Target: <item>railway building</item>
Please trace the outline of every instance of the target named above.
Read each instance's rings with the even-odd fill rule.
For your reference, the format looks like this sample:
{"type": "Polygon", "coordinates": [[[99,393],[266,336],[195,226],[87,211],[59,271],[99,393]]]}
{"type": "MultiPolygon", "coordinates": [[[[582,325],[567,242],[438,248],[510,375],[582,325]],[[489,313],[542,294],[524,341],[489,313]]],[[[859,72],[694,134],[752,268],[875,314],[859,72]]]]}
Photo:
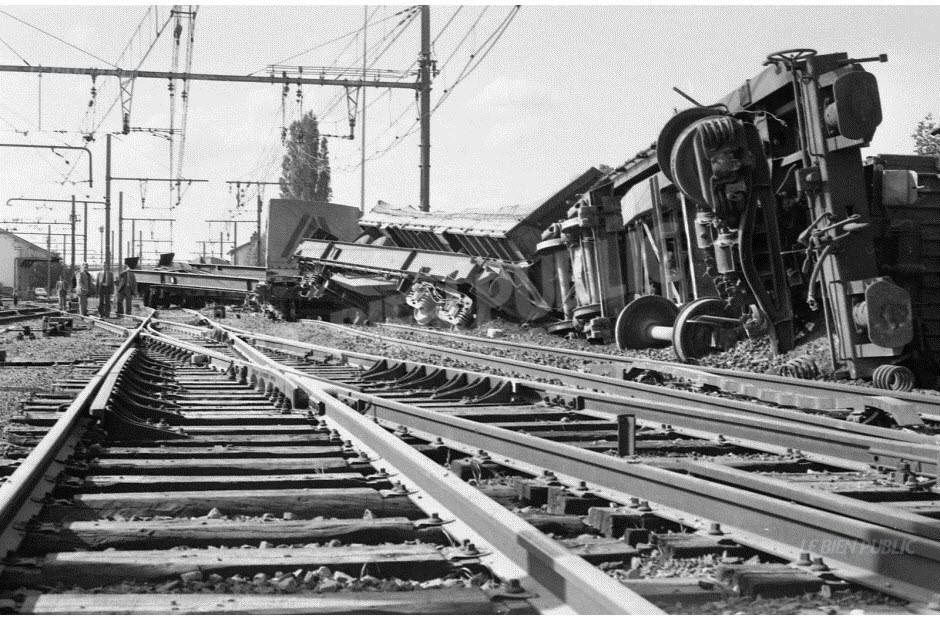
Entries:
{"type": "Polygon", "coordinates": [[[0,291],[8,295],[15,290],[20,297],[38,287],[46,287],[58,277],[61,261],[57,255],[7,230],[0,229],[0,291]]]}

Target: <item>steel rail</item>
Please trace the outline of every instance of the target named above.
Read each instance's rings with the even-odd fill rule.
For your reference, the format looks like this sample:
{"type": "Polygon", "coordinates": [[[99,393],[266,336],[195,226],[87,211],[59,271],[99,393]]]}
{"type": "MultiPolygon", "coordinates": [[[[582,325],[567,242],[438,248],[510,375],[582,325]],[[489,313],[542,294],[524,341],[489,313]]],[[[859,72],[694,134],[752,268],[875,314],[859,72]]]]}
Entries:
{"type": "Polygon", "coordinates": [[[90,407],[107,377],[124,363],[133,352],[134,344],[150,317],[148,315],[135,330],[130,330],[125,340],[79,393],[66,410],[20,465],[0,488],[0,558],[15,549],[24,534],[23,526],[42,506],[41,499],[54,484],[56,476],[64,467],[66,457],[77,445],[80,431],[90,420],[88,415],[90,407]]]}
{"type": "MultiPolygon", "coordinates": [[[[679,472],[637,463],[505,429],[368,394],[352,388],[342,388],[267,358],[284,373],[297,376],[310,390],[360,401],[369,405],[364,415],[351,408],[343,419],[368,429],[370,417],[406,426],[450,440],[474,446],[540,467],[559,472],[617,492],[648,498],[674,508],[693,511],[700,516],[803,550],[821,541],[829,541],[827,557],[866,572],[869,585],[882,588],[885,577],[910,586],[905,595],[927,602],[935,595],[936,575],[940,568],[940,541],[859,518],[833,511],[831,505],[823,508],[728,485],[679,472]]],[[[892,515],[885,513],[877,517],[890,519],[892,515]]]]}
{"type": "Polygon", "coordinates": [[[34,307],[18,309],[15,311],[8,309],[0,310],[0,324],[6,324],[35,319],[58,314],[59,311],[48,308],[34,307]]]}
{"type": "Polygon", "coordinates": [[[660,609],[625,587],[620,587],[608,576],[481,492],[456,478],[447,468],[434,465],[423,455],[399,438],[385,431],[323,389],[320,383],[301,373],[285,371],[285,367],[249,345],[236,334],[230,334],[228,343],[247,360],[241,360],[163,335],[148,333],[144,337],[211,356],[217,366],[233,365],[276,374],[284,381],[302,390],[310,401],[311,408],[317,408],[343,430],[428,492],[438,502],[472,529],[496,549],[526,571],[540,585],[578,613],[591,614],[661,614],[660,609]]]}
{"type": "MultiPolygon", "coordinates": [[[[362,337],[372,337],[402,346],[481,364],[510,373],[526,373],[532,376],[568,384],[572,382],[585,388],[633,397],[644,395],[662,402],[695,402],[697,406],[711,406],[765,416],[804,421],[808,423],[886,439],[895,439],[901,441],[913,441],[909,432],[866,425],[821,415],[808,414],[795,409],[774,407],[753,402],[678,390],[626,380],[613,376],[562,369],[524,361],[444,347],[427,343],[391,337],[375,336],[359,330],[324,322],[318,324],[362,337]]],[[[897,408],[897,402],[891,403],[886,396],[867,404],[888,409],[897,408]]],[[[761,389],[757,386],[746,395],[762,400],[768,400],[761,389]]],[[[712,369],[708,371],[695,370],[695,380],[706,381],[712,369]]],[[[663,363],[662,370],[669,373],[670,364],[663,363]]],[[[895,401],[901,400],[894,397],[889,397],[895,401]]],[[[832,407],[813,407],[823,409],[832,407]]]]}
{"type": "MultiPolygon", "coordinates": [[[[383,328],[423,335],[433,335],[491,347],[495,356],[507,357],[500,352],[500,347],[535,353],[546,353],[581,360],[587,363],[610,363],[610,371],[623,372],[636,368],[655,370],[694,382],[712,386],[726,392],[752,397],[782,405],[819,409],[861,409],[867,406],[882,409],[890,413],[911,411],[926,417],[940,420],[940,396],[913,392],[903,393],[871,387],[802,379],[737,370],[698,366],[679,362],[666,362],[630,356],[622,356],[467,335],[456,332],[446,332],[385,322],[381,324],[383,328]]],[[[356,328],[319,321],[310,322],[349,333],[366,334],[378,338],[385,337],[356,328]]]]}
{"type": "Polygon", "coordinates": [[[68,312],[69,311],[55,310],[58,314],[78,319],[84,322],[90,323],[105,330],[118,335],[126,335],[133,331],[140,329],[141,325],[145,324],[156,316],[156,311],[152,309],[148,309],[149,311],[148,315],[144,317],[129,315],[133,319],[139,322],[140,325],[133,327],[119,325],[97,317],[68,312]]]}
{"type": "Polygon", "coordinates": [[[515,374],[526,373],[558,384],[549,384],[510,377],[495,377],[482,373],[343,350],[231,328],[194,312],[215,329],[243,334],[249,341],[301,357],[310,351],[319,351],[368,367],[382,360],[403,364],[409,369],[419,366],[443,370],[448,377],[461,372],[475,378],[487,377],[512,382],[516,391],[533,390],[553,398],[560,397],[595,413],[606,414],[613,418],[618,414],[630,412],[645,421],[666,424],[758,442],[771,443],[830,457],[869,464],[874,461],[893,462],[902,459],[921,471],[935,474],[940,454],[940,446],[935,438],[914,433],[873,427],[787,409],[654,386],[508,360],[497,360],[480,354],[460,352],[420,343],[403,342],[445,357],[466,359],[481,365],[515,374]]]}
{"type": "Polygon", "coordinates": [[[526,570],[536,580],[577,612],[585,614],[646,614],[663,613],[660,609],[625,587],[618,588],[613,580],[586,561],[546,536],[520,517],[508,511],[486,495],[467,484],[454,484],[454,474],[443,467],[429,464],[428,460],[399,438],[378,426],[322,389],[322,385],[309,377],[297,379],[315,399],[326,405],[325,413],[339,426],[358,437],[397,469],[426,489],[433,489],[433,496],[485,538],[490,544],[526,570]]]}

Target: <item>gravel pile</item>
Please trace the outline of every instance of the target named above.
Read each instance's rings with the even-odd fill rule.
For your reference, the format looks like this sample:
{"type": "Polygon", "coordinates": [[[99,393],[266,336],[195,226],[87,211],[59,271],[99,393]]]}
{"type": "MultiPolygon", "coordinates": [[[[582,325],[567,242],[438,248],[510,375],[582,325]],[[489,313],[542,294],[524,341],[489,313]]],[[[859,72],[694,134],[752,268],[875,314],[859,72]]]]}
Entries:
{"type": "MultiPolygon", "coordinates": [[[[457,347],[463,350],[486,354],[496,349],[502,355],[508,353],[500,342],[531,344],[598,354],[642,358],[665,362],[678,362],[671,346],[661,349],[621,350],[614,344],[596,345],[579,338],[561,337],[548,334],[544,328],[520,325],[496,319],[472,328],[460,330],[461,334],[485,338],[492,328],[501,332],[500,337],[492,338],[493,346],[455,342],[447,336],[454,330],[444,329],[436,330],[439,335],[415,334],[410,336],[404,332],[379,325],[356,326],[365,334],[386,335],[444,346],[457,347]]],[[[852,380],[835,371],[831,363],[828,339],[822,326],[812,326],[813,330],[797,333],[797,341],[801,344],[785,354],[774,355],[769,337],[740,341],[728,351],[717,352],[696,361],[704,368],[733,369],[763,374],[770,372],[778,373],[781,368],[791,362],[798,364],[804,361],[815,367],[811,374],[821,380],[857,385],[870,386],[869,380],[852,380]]],[[[241,328],[283,337],[304,340],[302,335],[315,327],[309,324],[274,322],[258,314],[230,313],[225,322],[241,328]]],[[[520,352],[510,355],[515,359],[571,370],[581,370],[586,363],[551,352],[533,353],[520,352]]],[[[342,342],[361,342],[326,330],[321,330],[315,335],[328,337],[324,345],[342,348],[342,342]]],[[[917,391],[936,395],[937,390],[918,390],[917,391]]],[[[180,321],[193,323],[188,315],[180,321]]],[[[672,381],[681,387],[682,381],[672,381]]]]}
{"type": "MultiPolygon", "coordinates": [[[[469,577],[462,574],[456,574],[424,581],[396,578],[380,578],[365,574],[355,576],[339,571],[334,571],[324,565],[314,570],[298,569],[291,572],[278,571],[272,574],[261,572],[250,575],[235,574],[227,577],[207,571],[193,570],[161,583],[147,583],[129,582],[86,589],[77,587],[52,589],[57,593],[161,593],[278,594],[320,594],[340,592],[403,592],[419,590],[457,588],[481,586],[490,579],[482,573],[469,577]]],[[[22,589],[14,594],[27,594],[28,590],[22,589]]]]}
{"type": "Polygon", "coordinates": [[[873,614],[878,615],[905,613],[908,602],[868,590],[832,592],[824,589],[822,593],[812,593],[799,596],[774,598],[750,597],[736,597],[694,605],[665,605],[661,606],[668,614],[743,615],[866,615],[873,614]]]}

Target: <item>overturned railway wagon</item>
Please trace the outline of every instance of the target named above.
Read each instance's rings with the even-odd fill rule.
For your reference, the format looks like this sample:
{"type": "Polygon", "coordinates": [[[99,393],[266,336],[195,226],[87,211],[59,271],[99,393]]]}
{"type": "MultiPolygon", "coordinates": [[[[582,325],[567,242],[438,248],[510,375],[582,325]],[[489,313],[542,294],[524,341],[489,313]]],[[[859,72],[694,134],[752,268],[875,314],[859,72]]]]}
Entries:
{"type": "Polygon", "coordinates": [[[353,244],[324,240],[304,240],[297,248],[296,255],[308,297],[353,308],[363,316],[374,320],[395,314],[403,308],[410,309],[420,325],[437,321],[460,327],[496,314],[520,321],[535,321],[550,315],[555,300],[546,299],[543,292],[555,290],[546,284],[553,275],[542,270],[536,249],[542,230],[564,214],[577,197],[603,176],[601,171],[592,167],[547,198],[536,203],[503,208],[496,212],[426,213],[381,205],[358,221],[363,233],[353,244]]]}
{"type": "Polygon", "coordinates": [[[879,388],[909,389],[916,381],[931,388],[936,382],[936,353],[940,344],[940,179],[937,159],[905,155],[880,155],[863,159],[861,149],[868,145],[882,119],[876,79],[861,64],[886,58],[851,59],[845,54],[822,55],[803,49],[770,54],[766,69],[715,104],[678,112],[663,128],[653,149],[641,154],[597,183],[573,208],[579,219],[557,223],[548,239],[561,238],[569,249],[594,239],[581,262],[597,269],[571,273],[571,281],[583,280],[584,298],[577,307],[593,306],[604,330],[616,316],[613,335],[623,349],[672,345],[680,360],[689,361],[748,337],[769,336],[777,352],[789,351],[796,343],[796,334],[810,323],[824,324],[833,363],[854,378],[872,379],[879,388]],[[618,249],[601,253],[599,239],[618,249]]]}
{"type": "Polygon", "coordinates": [[[623,348],[672,346],[679,360],[691,361],[747,338],[769,336],[776,352],[789,351],[811,324],[824,325],[833,364],[854,378],[872,379],[876,386],[897,389],[937,384],[936,353],[940,347],[940,177],[937,159],[907,155],[862,156],[882,121],[877,81],[862,64],[888,60],[883,56],[859,59],[801,48],[768,55],[765,69],[713,104],[680,111],[666,123],[653,146],[607,174],[591,170],[530,212],[507,211],[490,216],[374,211],[359,222],[365,233],[355,245],[304,240],[296,251],[307,295],[353,306],[375,318],[375,302],[401,293],[420,324],[438,320],[456,326],[497,313],[519,321],[542,321],[552,333],[577,333],[595,342],[615,341],[623,348]],[[540,239],[533,241],[532,228],[539,227],[540,239]]]}

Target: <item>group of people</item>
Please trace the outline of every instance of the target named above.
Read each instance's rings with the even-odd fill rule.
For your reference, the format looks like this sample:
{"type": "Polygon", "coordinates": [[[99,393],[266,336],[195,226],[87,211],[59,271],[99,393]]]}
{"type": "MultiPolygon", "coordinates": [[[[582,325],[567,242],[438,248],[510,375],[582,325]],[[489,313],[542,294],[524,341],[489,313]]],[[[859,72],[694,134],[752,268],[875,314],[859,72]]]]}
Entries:
{"type": "Polygon", "coordinates": [[[66,281],[64,274],[59,277],[56,287],[60,310],[67,310],[67,299],[70,290],[74,292],[78,300],[79,311],[82,316],[88,316],[88,297],[97,293],[98,297],[98,313],[100,317],[105,318],[109,317],[111,312],[111,296],[115,295],[116,317],[132,313],[132,299],[136,291],[136,281],[133,273],[125,265],[116,279],[111,270],[106,269],[98,273],[94,278],[89,271],[87,263],[83,263],[80,271],[74,274],[70,283],[66,281]]]}

